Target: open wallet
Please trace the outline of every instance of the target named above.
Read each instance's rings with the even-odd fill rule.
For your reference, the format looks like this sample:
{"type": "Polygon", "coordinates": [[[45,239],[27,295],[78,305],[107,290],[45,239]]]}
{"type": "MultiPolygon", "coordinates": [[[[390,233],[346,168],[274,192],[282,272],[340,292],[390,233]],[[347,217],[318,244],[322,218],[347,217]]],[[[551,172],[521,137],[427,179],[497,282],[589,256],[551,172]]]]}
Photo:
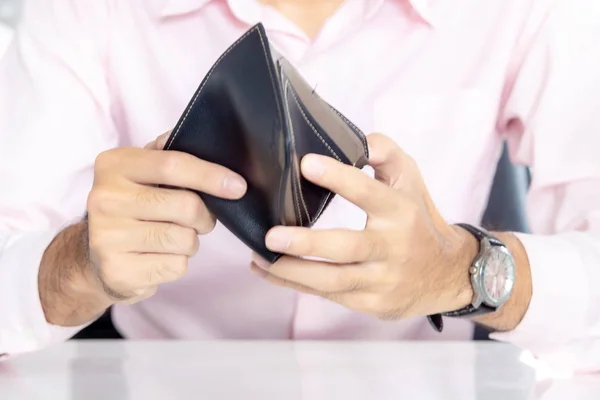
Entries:
{"type": "Polygon", "coordinates": [[[224,166],[244,177],[248,185],[247,194],[240,200],[227,200],[198,192],[207,207],[225,227],[254,251],[272,264],[282,255],[266,249],[265,238],[268,231],[277,225],[310,227],[316,222],[336,194],[305,180],[300,173],[300,162],[305,155],[313,153],[331,157],[343,163],[362,169],[368,162],[368,150],[365,135],[339,112],[318,96],[289,62],[277,52],[269,42],[263,24],[256,24],[224,52],[209,71],[166,142],[165,150],[185,152],[207,161],[224,166]]]}

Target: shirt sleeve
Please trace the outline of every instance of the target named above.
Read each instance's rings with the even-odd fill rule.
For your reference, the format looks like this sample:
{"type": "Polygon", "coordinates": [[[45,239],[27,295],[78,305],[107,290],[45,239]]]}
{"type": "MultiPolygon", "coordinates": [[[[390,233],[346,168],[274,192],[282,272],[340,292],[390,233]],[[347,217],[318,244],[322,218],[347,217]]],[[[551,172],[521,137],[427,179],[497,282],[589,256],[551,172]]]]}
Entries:
{"type": "Polygon", "coordinates": [[[528,254],[532,276],[533,297],[525,318],[513,332],[493,334],[494,339],[511,342],[530,351],[539,359],[559,368],[565,368],[569,371],[600,371],[600,41],[600,4],[595,0],[556,1],[552,8],[524,31],[527,38],[521,41],[521,58],[513,67],[514,73],[507,89],[499,129],[506,134],[513,161],[530,166],[533,177],[527,204],[529,224],[533,234],[518,234],[528,254]]]}
{"type": "Polygon", "coordinates": [[[21,21],[12,44],[0,63],[0,354],[14,354],[36,350],[68,338],[81,328],[61,328],[47,323],[40,303],[37,280],[40,261],[46,248],[59,231],[84,216],[87,194],[93,181],[93,162],[100,152],[118,145],[106,69],[105,49],[109,30],[105,28],[108,12],[105,1],[49,0],[25,2],[21,21]]]}

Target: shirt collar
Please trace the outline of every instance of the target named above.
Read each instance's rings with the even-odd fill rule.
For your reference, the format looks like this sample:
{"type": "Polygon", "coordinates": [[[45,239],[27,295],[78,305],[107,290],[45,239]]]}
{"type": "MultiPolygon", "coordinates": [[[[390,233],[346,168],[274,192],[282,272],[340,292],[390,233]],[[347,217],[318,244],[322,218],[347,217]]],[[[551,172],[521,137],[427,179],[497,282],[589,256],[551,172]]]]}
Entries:
{"type": "Polygon", "coordinates": [[[424,22],[433,27],[437,25],[439,21],[440,9],[440,0],[409,0],[410,5],[419,18],[421,18],[424,22]]]}
{"type": "MultiPolygon", "coordinates": [[[[191,13],[200,9],[209,3],[215,0],[155,0],[156,10],[160,17],[165,18],[191,13]]],[[[431,26],[435,26],[438,22],[439,8],[437,8],[439,0],[407,0],[411,7],[418,17],[431,26]]],[[[368,12],[377,10],[384,0],[371,0],[373,5],[368,12]]],[[[397,1],[407,1],[405,0],[394,0],[397,1]]]]}
{"type": "Polygon", "coordinates": [[[200,9],[213,0],[154,0],[155,6],[155,10],[159,17],[164,18],[172,17],[190,13],[194,12],[200,9]]]}

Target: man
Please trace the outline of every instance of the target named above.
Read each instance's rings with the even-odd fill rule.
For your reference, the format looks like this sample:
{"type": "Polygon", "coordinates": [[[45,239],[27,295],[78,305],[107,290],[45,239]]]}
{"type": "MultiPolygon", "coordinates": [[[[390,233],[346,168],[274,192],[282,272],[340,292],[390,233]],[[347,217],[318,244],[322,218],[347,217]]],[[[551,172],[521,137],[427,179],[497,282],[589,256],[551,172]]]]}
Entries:
{"type": "Polygon", "coordinates": [[[17,354],[64,340],[113,305],[116,326],[127,338],[266,339],[468,340],[476,321],[496,331],[494,338],[521,346],[541,358],[580,370],[599,368],[600,286],[600,46],[600,11],[594,1],[497,0],[483,1],[332,0],[328,1],[154,0],[75,2],[54,0],[27,4],[17,43],[0,67],[0,265],[0,353],[17,354]],[[272,266],[257,257],[219,224],[192,191],[158,188],[158,184],[197,190],[233,200],[243,196],[247,185],[239,174],[180,153],[161,151],[166,135],[153,140],[155,133],[170,131],[205,73],[227,47],[259,20],[265,24],[271,41],[324,97],[366,132],[383,132],[368,136],[374,178],[325,158],[308,155],[302,162],[303,177],[340,194],[312,230],[277,227],[266,236],[267,246],[288,255],[272,266]],[[487,233],[477,228],[486,200],[503,138],[509,141],[513,161],[532,167],[533,178],[528,211],[534,234],[487,233]],[[447,313],[441,333],[429,326],[427,315],[440,327],[439,313],[447,313]],[[493,246],[482,255],[479,250],[491,242],[493,246]],[[482,272],[483,280],[469,278],[482,272]]]}

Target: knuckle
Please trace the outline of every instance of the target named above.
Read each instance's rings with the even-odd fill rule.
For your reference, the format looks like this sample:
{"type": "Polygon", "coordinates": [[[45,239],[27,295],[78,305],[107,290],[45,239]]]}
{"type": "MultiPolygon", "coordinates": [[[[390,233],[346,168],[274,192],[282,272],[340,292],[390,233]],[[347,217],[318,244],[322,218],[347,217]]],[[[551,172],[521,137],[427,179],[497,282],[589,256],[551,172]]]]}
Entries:
{"type": "Polygon", "coordinates": [[[125,280],[124,271],[121,267],[121,263],[115,255],[105,254],[101,256],[100,263],[98,267],[98,273],[103,281],[110,287],[114,287],[121,286],[125,280]]]}
{"type": "Polygon", "coordinates": [[[394,320],[398,318],[398,310],[390,306],[390,304],[386,297],[381,295],[376,295],[372,297],[370,305],[371,312],[378,318],[385,321],[394,320]]]}
{"type": "Polygon", "coordinates": [[[88,213],[93,213],[102,212],[106,210],[107,204],[113,201],[113,192],[102,186],[94,186],[88,195],[86,206],[88,213]]]}
{"type": "Polygon", "coordinates": [[[366,235],[366,237],[358,243],[355,247],[359,257],[363,256],[369,260],[379,260],[387,258],[387,249],[385,244],[382,240],[371,235],[366,235]]]}
{"type": "Polygon", "coordinates": [[[377,315],[382,314],[387,307],[387,302],[385,302],[382,296],[378,294],[373,294],[367,299],[366,304],[369,309],[373,314],[377,315]]]}
{"type": "Polygon", "coordinates": [[[349,292],[361,290],[364,286],[361,280],[357,277],[350,274],[344,273],[343,270],[339,270],[334,276],[331,289],[334,292],[349,292]]]}
{"type": "Polygon", "coordinates": [[[88,243],[89,247],[100,255],[102,255],[105,245],[109,236],[103,233],[105,232],[94,229],[94,225],[90,223],[89,228],[88,239],[88,243]]]}
{"type": "Polygon", "coordinates": [[[114,253],[115,247],[122,244],[120,238],[123,237],[124,232],[119,229],[101,222],[100,223],[92,219],[88,225],[88,235],[87,239],[90,250],[93,250],[94,254],[103,260],[106,257],[110,256],[114,253]]]}
{"type": "Polygon", "coordinates": [[[172,246],[174,242],[173,238],[170,231],[170,225],[167,225],[159,227],[151,227],[146,230],[145,241],[145,245],[150,248],[157,246],[162,249],[166,249],[172,246]]]}
{"type": "Polygon", "coordinates": [[[196,231],[192,229],[188,229],[182,237],[181,242],[182,249],[185,254],[192,256],[196,254],[199,248],[199,240],[196,231]]]}
{"type": "Polygon", "coordinates": [[[168,198],[166,191],[155,188],[146,187],[140,190],[135,193],[135,201],[137,205],[143,206],[148,205],[163,204],[167,202],[168,198]]]}
{"type": "Polygon", "coordinates": [[[350,292],[363,290],[364,286],[363,281],[355,277],[351,277],[347,282],[347,288],[346,290],[350,292]]]}
{"type": "Polygon", "coordinates": [[[125,304],[132,305],[147,299],[153,296],[157,292],[158,288],[157,286],[151,286],[135,290],[134,295],[134,296],[124,301],[125,304]]]}
{"type": "Polygon", "coordinates": [[[181,163],[180,156],[177,152],[167,151],[161,153],[157,167],[159,172],[164,178],[168,178],[174,175],[178,169],[181,163]]]}
{"type": "Polygon", "coordinates": [[[107,170],[113,165],[114,161],[114,154],[116,150],[111,150],[105,151],[97,155],[94,164],[94,171],[97,173],[101,173],[107,170]]]}
{"type": "Polygon", "coordinates": [[[149,276],[149,283],[162,283],[171,282],[182,278],[187,272],[187,257],[171,257],[169,261],[156,264],[150,271],[149,276]]]}
{"type": "Polygon", "coordinates": [[[202,229],[198,232],[202,234],[207,234],[211,232],[215,229],[217,222],[216,217],[212,214],[208,212],[207,213],[207,217],[203,222],[202,226],[201,227],[202,229]]]}
{"type": "Polygon", "coordinates": [[[193,226],[207,218],[207,211],[200,197],[194,193],[186,190],[182,190],[178,195],[179,201],[178,201],[181,212],[183,219],[188,226],[193,226]]]}

